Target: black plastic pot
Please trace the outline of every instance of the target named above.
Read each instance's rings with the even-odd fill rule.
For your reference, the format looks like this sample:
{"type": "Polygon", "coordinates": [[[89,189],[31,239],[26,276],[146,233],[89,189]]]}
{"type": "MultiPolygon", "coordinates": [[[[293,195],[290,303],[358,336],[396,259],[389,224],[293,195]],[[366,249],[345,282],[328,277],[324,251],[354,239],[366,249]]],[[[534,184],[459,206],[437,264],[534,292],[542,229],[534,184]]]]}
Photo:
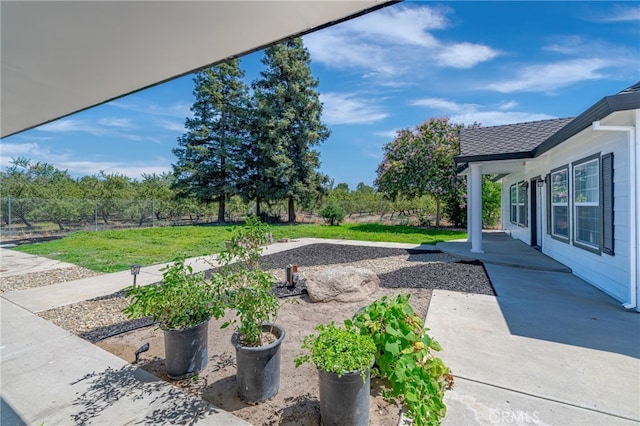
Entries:
{"type": "Polygon", "coordinates": [[[365,381],[359,371],[347,372],[340,377],[335,373],[319,370],[320,418],[322,426],[341,426],[345,425],[360,426],[369,426],[370,370],[366,372],[365,381]]]}
{"type": "Polygon", "coordinates": [[[237,372],[236,376],[238,393],[241,399],[248,402],[255,402],[267,400],[276,395],[279,389],[280,379],[280,348],[286,334],[283,327],[276,325],[263,325],[263,330],[272,332],[277,338],[276,342],[260,347],[251,347],[243,346],[238,343],[239,336],[237,332],[233,334],[231,341],[236,349],[236,358],[237,372]]]}
{"type": "Polygon", "coordinates": [[[207,320],[193,327],[184,329],[164,329],[164,336],[166,365],[167,375],[172,379],[182,379],[194,376],[207,366],[208,359],[208,328],[209,320],[207,320]]]}

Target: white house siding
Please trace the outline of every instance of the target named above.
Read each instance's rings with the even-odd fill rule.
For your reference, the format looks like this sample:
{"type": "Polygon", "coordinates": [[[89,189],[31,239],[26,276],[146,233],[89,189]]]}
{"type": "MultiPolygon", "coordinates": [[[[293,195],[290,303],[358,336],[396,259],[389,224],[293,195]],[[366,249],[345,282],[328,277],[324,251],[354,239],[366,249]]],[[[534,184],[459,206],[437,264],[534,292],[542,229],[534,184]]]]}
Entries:
{"type": "MultiPolygon", "coordinates": [[[[572,269],[573,273],[607,293],[621,302],[629,302],[629,216],[628,144],[626,132],[594,132],[589,128],[538,158],[527,161],[521,172],[511,174],[503,179],[502,201],[503,228],[511,233],[512,237],[519,239],[528,244],[531,242],[529,227],[524,228],[510,223],[509,189],[512,184],[538,176],[544,177],[552,170],[569,164],[571,176],[571,163],[597,153],[602,155],[613,151],[614,157],[614,242],[615,252],[613,256],[602,253],[598,254],[573,246],[572,241],[566,243],[550,237],[547,233],[547,210],[546,186],[542,192],[542,197],[538,201],[543,207],[542,221],[538,225],[542,230],[542,252],[572,269]]],[[[529,206],[529,223],[534,213],[529,206]]],[[[530,185],[528,191],[536,189],[530,185]]],[[[527,199],[530,200],[530,192],[527,199]]]]}

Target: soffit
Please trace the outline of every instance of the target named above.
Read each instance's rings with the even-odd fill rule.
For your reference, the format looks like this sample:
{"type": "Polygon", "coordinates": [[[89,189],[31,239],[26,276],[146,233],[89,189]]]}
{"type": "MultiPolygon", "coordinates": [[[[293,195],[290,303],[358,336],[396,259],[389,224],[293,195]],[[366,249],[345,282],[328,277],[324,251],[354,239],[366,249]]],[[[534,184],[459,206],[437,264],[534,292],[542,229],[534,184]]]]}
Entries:
{"type": "Polygon", "coordinates": [[[1,60],[1,136],[7,136],[188,73],[212,64],[259,49],[291,36],[303,34],[393,3],[388,0],[359,0],[355,1],[4,1],[0,2],[1,60]]]}

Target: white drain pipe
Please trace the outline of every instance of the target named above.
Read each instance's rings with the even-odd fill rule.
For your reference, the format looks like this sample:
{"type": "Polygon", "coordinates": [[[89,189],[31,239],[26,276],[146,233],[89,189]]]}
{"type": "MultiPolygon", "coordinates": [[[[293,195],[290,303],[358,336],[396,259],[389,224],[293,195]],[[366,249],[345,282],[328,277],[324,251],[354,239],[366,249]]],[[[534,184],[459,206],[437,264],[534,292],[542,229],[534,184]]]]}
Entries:
{"type": "MultiPolygon", "coordinates": [[[[626,309],[635,309],[640,312],[640,308],[637,303],[638,299],[638,268],[639,258],[638,246],[640,238],[640,228],[638,225],[638,209],[637,204],[638,196],[637,192],[640,185],[640,176],[637,172],[637,166],[640,165],[640,150],[637,149],[636,142],[638,138],[636,134],[636,126],[619,126],[601,125],[599,121],[594,121],[591,128],[595,131],[603,131],[624,132],[628,132],[629,150],[629,213],[630,219],[629,223],[630,247],[630,269],[629,273],[630,283],[630,289],[629,302],[622,305],[626,309]]],[[[635,110],[635,121],[636,125],[640,122],[640,110],[635,110]]]]}

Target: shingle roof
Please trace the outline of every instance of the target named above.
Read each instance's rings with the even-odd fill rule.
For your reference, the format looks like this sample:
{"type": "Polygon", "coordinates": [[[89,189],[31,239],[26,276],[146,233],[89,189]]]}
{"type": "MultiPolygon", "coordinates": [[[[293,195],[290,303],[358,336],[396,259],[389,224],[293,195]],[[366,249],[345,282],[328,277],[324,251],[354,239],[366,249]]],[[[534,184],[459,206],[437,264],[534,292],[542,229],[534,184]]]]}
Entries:
{"type": "Polygon", "coordinates": [[[593,121],[597,121],[617,111],[640,109],[640,82],[638,82],[614,95],[606,96],[574,119],[570,118],[556,119],[474,129],[464,129],[461,133],[461,154],[454,159],[457,164],[480,161],[534,158],[562,143],[591,125],[593,121]]]}
{"type": "Polygon", "coordinates": [[[473,157],[489,155],[493,156],[503,154],[522,154],[529,153],[572,120],[574,118],[562,118],[513,124],[472,129],[463,129],[461,133],[461,152],[460,157],[473,157]]]}

